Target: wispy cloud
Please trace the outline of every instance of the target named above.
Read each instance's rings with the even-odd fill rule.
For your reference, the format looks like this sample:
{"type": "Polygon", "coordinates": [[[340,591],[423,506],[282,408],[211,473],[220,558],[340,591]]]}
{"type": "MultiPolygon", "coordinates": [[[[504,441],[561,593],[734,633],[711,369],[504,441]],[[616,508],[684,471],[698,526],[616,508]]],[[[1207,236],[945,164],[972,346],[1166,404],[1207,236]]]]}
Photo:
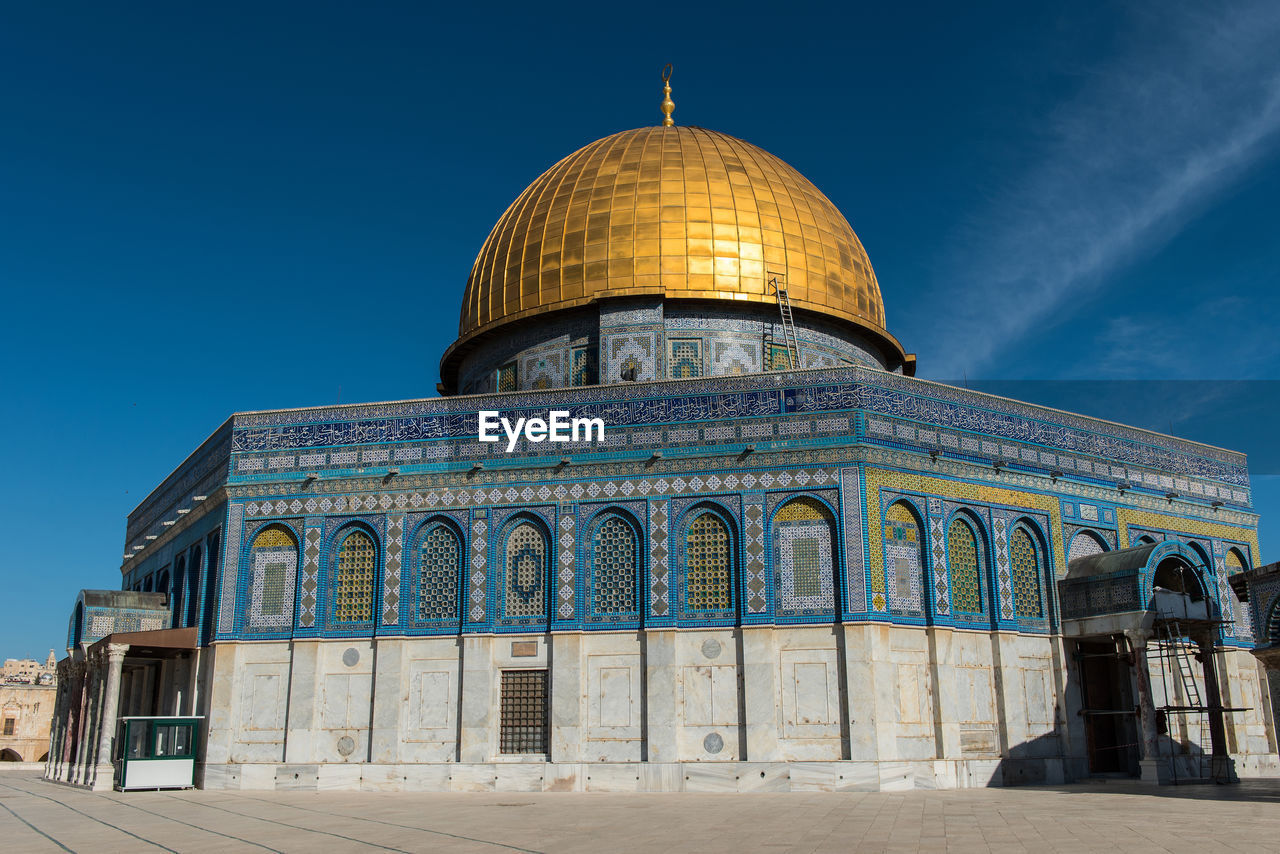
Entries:
{"type": "Polygon", "coordinates": [[[1273,319],[1266,313],[1257,313],[1255,305],[1237,295],[1205,299],[1172,315],[1146,316],[1122,315],[1092,320],[1094,335],[1089,348],[1088,375],[1099,379],[1214,379],[1226,376],[1243,378],[1260,375],[1257,368],[1271,365],[1280,353],[1280,342],[1271,326],[1273,319]]]}
{"type": "MultiPolygon", "coordinates": [[[[1094,290],[1121,265],[1167,240],[1212,197],[1276,147],[1280,130],[1280,6],[1274,0],[1229,4],[1155,4],[1137,26],[1131,51],[1087,72],[1084,87],[1049,119],[1042,156],[972,221],[974,249],[950,264],[936,301],[949,322],[927,352],[928,362],[945,373],[979,372],[990,366],[1003,347],[1020,341],[1094,290]]],[[[1112,336],[1120,349],[1132,337],[1117,325],[1112,336]]]]}

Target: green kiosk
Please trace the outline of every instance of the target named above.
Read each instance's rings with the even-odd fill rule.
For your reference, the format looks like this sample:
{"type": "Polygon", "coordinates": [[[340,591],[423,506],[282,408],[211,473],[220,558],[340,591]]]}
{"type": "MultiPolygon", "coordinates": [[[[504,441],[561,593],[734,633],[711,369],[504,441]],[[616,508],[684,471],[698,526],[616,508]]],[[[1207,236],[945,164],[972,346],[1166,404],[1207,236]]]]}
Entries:
{"type": "Polygon", "coordinates": [[[117,745],[115,788],[119,790],[189,788],[193,786],[199,727],[202,717],[148,716],[133,716],[120,718],[117,745]]]}

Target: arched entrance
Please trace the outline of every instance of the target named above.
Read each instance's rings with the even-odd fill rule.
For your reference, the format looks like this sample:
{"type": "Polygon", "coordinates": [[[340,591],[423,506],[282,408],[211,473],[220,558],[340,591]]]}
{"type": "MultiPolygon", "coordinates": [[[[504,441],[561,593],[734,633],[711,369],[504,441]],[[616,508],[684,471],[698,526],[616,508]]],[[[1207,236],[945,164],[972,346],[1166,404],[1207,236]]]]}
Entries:
{"type": "Polygon", "coordinates": [[[1079,685],[1091,773],[1128,773],[1163,782],[1210,777],[1221,782],[1233,779],[1226,744],[1223,714],[1242,710],[1224,708],[1213,657],[1222,632],[1213,571],[1206,555],[1180,540],[1166,540],[1073,559],[1059,584],[1064,634],[1073,641],[1074,673],[1079,685]]]}
{"type": "Polygon", "coordinates": [[[1172,554],[1160,561],[1152,575],[1152,592],[1151,607],[1158,619],[1177,620],[1208,620],[1213,618],[1204,582],[1197,570],[1181,554],[1172,554]]]}
{"type": "Polygon", "coordinates": [[[20,754],[16,750],[5,748],[7,749],[0,750],[0,762],[22,762],[23,760],[20,754]]]}

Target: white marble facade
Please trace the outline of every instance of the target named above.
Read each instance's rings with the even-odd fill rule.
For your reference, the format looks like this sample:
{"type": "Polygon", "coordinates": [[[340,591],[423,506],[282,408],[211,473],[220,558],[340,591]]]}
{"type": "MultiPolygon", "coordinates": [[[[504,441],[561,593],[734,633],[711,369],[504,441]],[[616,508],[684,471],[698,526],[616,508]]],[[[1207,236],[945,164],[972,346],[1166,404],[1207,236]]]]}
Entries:
{"type": "MultiPolygon", "coordinates": [[[[210,714],[201,784],[207,788],[643,791],[876,790],[1061,782],[1087,774],[1079,698],[1067,681],[1062,640],[1051,636],[865,623],[826,626],[588,632],[419,638],[340,639],[216,644],[210,677],[210,714]],[[501,672],[516,669],[547,669],[549,677],[547,750],[539,754],[503,754],[499,747],[501,672]]],[[[1229,721],[1230,750],[1242,775],[1276,774],[1274,735],[1264,723],[1257,663],[1247,651],[1222,652],[1234,703],[1252,708],[1229,721]]]]}

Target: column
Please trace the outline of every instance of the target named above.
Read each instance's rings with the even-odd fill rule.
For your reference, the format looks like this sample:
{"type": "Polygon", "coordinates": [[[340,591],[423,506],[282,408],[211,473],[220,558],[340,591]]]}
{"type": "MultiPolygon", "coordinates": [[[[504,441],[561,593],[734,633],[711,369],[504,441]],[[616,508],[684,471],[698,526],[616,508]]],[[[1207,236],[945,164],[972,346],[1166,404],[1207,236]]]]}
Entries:
{"type": "Polygon", "coordinates": [[[287,713],[284,761],[288,763],[307,763],[316,761],[314,739],[316,731],[318,684],[317,675],[320,641],[312,639],[295,639],[292,644],[292,661],[289,673],[290,683],[288,689],[289,703],[287,713]]]}
{"type": "Polygon", "coordinates": [[[57,664],[55,677],[57,686],[53,720],[51,726],[51,733],[49,754],[44,773],[44,779],[56,780],[62,764],[62,756],[68,732],[69,682],[70,660],[65,660],[57,664]]]}
{"type": "Polygon", "coordinates": [[[1145,782],[1162,782],[1168,779],[1170,770],[1166,761],[1160,757],[1156,718],[1147,655],[1149,632],[1144,630],[1125,630],[1125,634],[1133,653],[1134,678],[1142,751],[1140,759],[1141,779],[1145,782]]]}
{"type": "Polygon", "coordinates": [[[647,761],[657,763],[675,762],[678,757],[678,725],[677,708],[675,631],[671,629],[649,629],[644,632],[645,694],[645,730],[647,746],[647,761]]]}
{"type": "Polygon", "coordinates": [[[778,743],[780,698],[776,679],[778,655],[774,642],[774,628],[770,627],[744,627],[740,630],[742,638],[742,659],[739,663],[743,673],[744,716],[746,727],[746,760],[772,762],[782,760],[778,743]]]}
{"type": "Polygon", "coordinates": [[[958,760],[963,759],[960,737],[961,719],[955,662],[957,654],[957,640],[955,631],[946,627],[928,627],[927,631],[930,668],[936,698],[934,711],[936,758],[942,760],[958,760]]]}
{"type": "MultiPolygon", "coordinates": [[[[880,689],[877,683],[876,641],[882,627],[869,624],[844,623],[840,628],[844,634],[845,678],[844,689],[848,705],[850,758],[854,760],[874,761],[881,758],[881,733],[892,744],[894,736],[894,723],[897,719],[896,706],[888,719],[881,719],[881,725],[877,726],[880,689]]],[[[892,751],[887,756],[896,755],[892,751]]]]}
{"type": "Polygon", "coordinates": [[[92,732],[90,721],[94,703],[95,688],[98,681],[97,669],[93,660],[88,658],[86,650],[86,658],[80,665],[79,690],[74,702],[76,715],[74,755],[72,759],[68,781],[78,784],[84,784],[84,769],[91,764],[89,759],[91,748],[90,737],[92,732]]]}
{"type": "MultiPolygon", "coordinates": [[[[582,760],[581,743],[585,728],[582,723],[583,676],[582,672],[581,635],[574,633],[557,633],[550,636],[551,653],[549,658],[550,694],[550,759],[556,763],[574,763],[582,760]]],[[[590,702],[600,702],[600,697],[594,697],[590,702]]]]}
{"type": "Polygon", "coordinates": [[[403,701],[407,688],[403,686],[404,650],[404,641],[400,639],[380,639],[376,641],[376,669],[372,677],[373,705],[371,725],[371,763],[392,764],[401,761],[400,714],[405,705],[403,701]]]}
{"type": "Polygon", "coordinates": [[[463,642],[459,761],[465,763],[486,763],[493,759],[496,732],[492,638],[486,636],[464,635],[463,642]]]}
{"type": "Polygon", "coordinates": [[[112,750],[116,729],[120,692],[122,664],[129,648],[128,644],[108,644],[106,648],[106,662],[105,685],[100,711],[99,742],[97,752],[97,768],[93,783],[94,790],[110,789],[113,784],[113,775],[112,750]]]}
{"type": "Polygon", "coordinates": [[[1215,663],[1215,645],[1211,636],[1206,634],[1193,638],[1199,650],[1197,657],[1201,662],[1206,693],[1205,700],[1208,708],[1211,742],[1211,758],[1210,771],[1212,779],[1218,783],[1236,782],[1237,778],[1233,769],[1233,764],[1227,751],[1222,699],[1215,663]]]}

